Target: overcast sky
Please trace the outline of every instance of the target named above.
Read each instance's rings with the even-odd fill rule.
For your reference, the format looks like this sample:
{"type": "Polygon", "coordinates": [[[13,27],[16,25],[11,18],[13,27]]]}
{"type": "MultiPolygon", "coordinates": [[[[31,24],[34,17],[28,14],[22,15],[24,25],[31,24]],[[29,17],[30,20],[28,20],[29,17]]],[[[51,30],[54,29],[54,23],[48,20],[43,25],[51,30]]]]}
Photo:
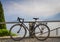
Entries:
{"type": "Polygon", "coordinates": [[[32,19],[34,17],[39,17],[41,20],[49,18],[59,13],[60,13],[60,0],[1,0],[1,1],[3,5],[5,17],[7,21],[12,20],[16,20],[16,19],[18,16],[22,18],[24,18],[28,20],[32,19]],[[11,18],[13,19],[10,19],[11,18]]]}

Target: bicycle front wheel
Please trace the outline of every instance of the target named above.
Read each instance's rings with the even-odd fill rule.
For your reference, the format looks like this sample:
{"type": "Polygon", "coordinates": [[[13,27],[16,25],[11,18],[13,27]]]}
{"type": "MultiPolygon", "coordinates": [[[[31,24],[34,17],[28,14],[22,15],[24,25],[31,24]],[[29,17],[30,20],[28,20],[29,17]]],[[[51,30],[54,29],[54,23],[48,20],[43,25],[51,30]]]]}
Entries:
{"type": "Polygon", "coordinates": [[[21,24],[17,24],[13,25],[10,29],[10,33],[9,31],[10,34],[10,36],[13,40],[17,41],[21,40],[25,37],[26,33],[26,31],[25,27],[21,24]]]}
{"type": "Polygon", "coordinates": [[[44,41],[45,40],[49,37],[50,33],[50,30],[48,26],[44,24],[40,24],[36,26],[35,29],[35,35],[36,39],[41,40],[39,41],[44,41]]]}

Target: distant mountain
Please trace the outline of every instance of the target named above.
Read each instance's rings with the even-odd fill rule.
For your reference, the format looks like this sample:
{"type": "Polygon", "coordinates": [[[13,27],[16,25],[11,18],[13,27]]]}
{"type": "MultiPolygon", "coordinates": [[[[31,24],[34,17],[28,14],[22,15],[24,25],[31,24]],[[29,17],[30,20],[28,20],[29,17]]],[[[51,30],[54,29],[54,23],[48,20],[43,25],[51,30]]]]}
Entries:
{"type": "Polygon", "coordinates": [[[47,18],[46,20],[60,20],[60,13],[56,14],[47,18]]]}

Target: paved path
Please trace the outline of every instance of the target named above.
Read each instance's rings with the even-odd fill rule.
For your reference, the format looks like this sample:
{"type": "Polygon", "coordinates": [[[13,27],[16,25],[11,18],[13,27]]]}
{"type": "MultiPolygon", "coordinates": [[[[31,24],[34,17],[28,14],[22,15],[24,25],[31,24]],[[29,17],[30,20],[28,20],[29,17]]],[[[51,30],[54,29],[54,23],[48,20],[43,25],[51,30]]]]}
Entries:
{"type": "Polygon", "coordinates": [[[8,37],[2,37],[4,38],[0,37],[0,42],[60,42],[60,37],[56,37],[52,38],[53,37],[46,39],[48,40],[42,41],[38,41],[37,39],[33,38],[26,38],[20,41],[15,41],[8,37]]]}

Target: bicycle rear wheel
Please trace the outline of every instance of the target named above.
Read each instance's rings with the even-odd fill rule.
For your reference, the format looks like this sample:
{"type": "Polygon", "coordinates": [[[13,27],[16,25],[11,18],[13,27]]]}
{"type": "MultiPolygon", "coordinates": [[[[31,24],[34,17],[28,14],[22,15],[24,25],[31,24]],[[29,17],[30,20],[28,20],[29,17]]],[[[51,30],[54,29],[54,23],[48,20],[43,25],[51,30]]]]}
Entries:
{"type": "Polygon", "coordinates": [[[39,41],[44,41],[45,40],[49,37],[50,33],[50,30],[48,26],[44,24],[40,24],[36,26],[34,32],[35,30],[35,35],[36,39],[41,40],[39,41]]]}
{"type": "Polygon", "coordinates": [[[13,40],[17,41],[21,40],[25,37],[26,33],[26,31],[25,27],[21,24],[17,24],[13,25],[10,29],[10,33],[9,31],[10,34],[10,36],[13,40]]]}

